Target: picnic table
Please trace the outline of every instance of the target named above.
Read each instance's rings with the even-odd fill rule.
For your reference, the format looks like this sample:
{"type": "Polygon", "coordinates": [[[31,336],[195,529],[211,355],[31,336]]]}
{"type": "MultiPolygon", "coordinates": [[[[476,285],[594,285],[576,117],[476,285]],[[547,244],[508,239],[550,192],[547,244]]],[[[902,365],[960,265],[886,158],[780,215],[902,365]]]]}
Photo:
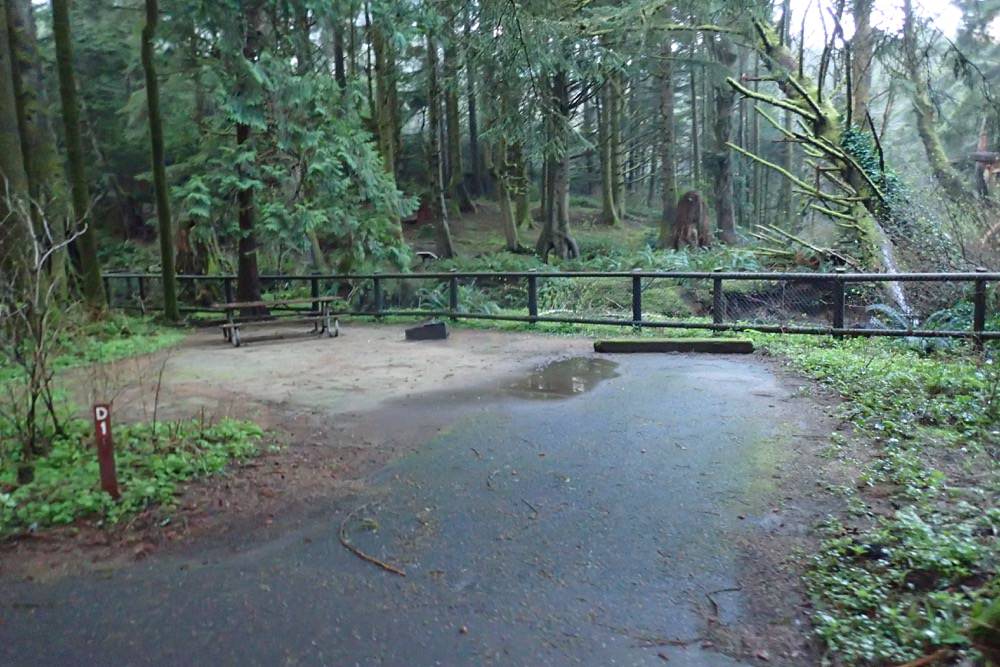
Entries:
{"type": "Polygon", "coordinates": [[[260,301],[229,302],[215,305],[211,308],[225,313],[226,323],[221,326],[224,338],[236,347],[240,347],[242,343],[240,330],[247,327],[268,325],[277,322],[312,323],[314,332],[327,337],[339,337],[339,320],[334,317],[331,311],[331,303],[337,300],[337,297],[318,296],[316,297],[280,299],[260,301]],[[237,318],[238,311],[259,308],[288,308],[311,303],[314,307],[302,316],[290,318],[237,318]]]}

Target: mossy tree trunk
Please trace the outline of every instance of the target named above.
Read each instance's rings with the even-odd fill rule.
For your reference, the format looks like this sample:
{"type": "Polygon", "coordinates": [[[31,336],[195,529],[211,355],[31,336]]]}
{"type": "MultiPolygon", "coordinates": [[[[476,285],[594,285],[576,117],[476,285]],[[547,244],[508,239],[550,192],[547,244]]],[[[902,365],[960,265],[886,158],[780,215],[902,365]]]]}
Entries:
{"type": "MultiPolygon", "coordinates": [[[[773,28],[760,20],[753,20],[753,28],[756,47],[761,53],[772,79],[776,82],[783,96],[772,96],[750,90],[731,77],[728,84],[746,97],[795,114],[800,122],[801,131],[785,137],[800,144],[827,165],[823,172],[835,192],[819,188],[753,153],[731,143],[730,147],[793,181],[799,191],[813,199],[812,208],[835,220],[857,246],[860,263],[876,269],[884,269],[890,273],[896,270],[892,246],[880,223],[880,216],[885,215],[886,203],[884,194],[843,144],[843,127],[840,114],[827,97],[819,95],[814,82],[799,71],[798,62],[773,28]]],[[[892,302],[904,312],[910,310],[899,284],[886,282],[886,292],[892,302]]],[[[779,130],[784,129],[772,118],[771,123],[779,130]]]]}
{"type": "Polygon", "coordinates": [[[73,50],[70,23],[68,0],[51,0],[53,33],[67,155],[68,169],[74,216],[78,228],[84,228],[76,243],[81,264],[82,280],[82,292],[92,316],[101,316],[107,305],[97,250],[96,226],[89,215],[90,199],[81,134],[79,103],[77,97],[77,87],[73,63],[73,50]]]}
{"type": "Polygon", "coordinates": [[[939,185],[951,199],[961,202],[969,202],[973,200],[971,191],[948,158],[936,129],[937,111],[931,98],[927,82],[922,72],[922,65],[917,42],[917,35],[912,0],[904,0],[903,49],[903,59],[911,90],[911,98],[915,112],[917,129],[933,176],[939,185]]]}
{"type": "Polygon", "coordinates": [[[372,47],[375,59],[374,67],[375,85],[375,114],[377,145],[386,172],[395,175],[397,168],[396,121],[397,87],[394,49],[385,36],[385,28],[377,21],[371,28],[372,47]]]}

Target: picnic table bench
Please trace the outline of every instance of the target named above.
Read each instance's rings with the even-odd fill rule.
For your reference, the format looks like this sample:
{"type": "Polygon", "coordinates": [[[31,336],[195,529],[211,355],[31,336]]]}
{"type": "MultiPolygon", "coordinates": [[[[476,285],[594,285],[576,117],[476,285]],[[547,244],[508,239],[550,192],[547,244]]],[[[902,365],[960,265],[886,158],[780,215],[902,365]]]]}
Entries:
{"type": "Polygon", "coordinates": [[[229,302],[215,305],[210,309],[225,313],[226,323],[220,326],[224,337],[236,347],[240,347],[242,341],[240,332],[242,328],[272,324],[276,322],[289,323],[312,323],[314,332],[329,337],[339,336],[339,320],[334,317],[331,311],[331,304],[337,297],[318,297],[279,299],[264,301],[229,302]],[[314,307],[300,316],[295,317],[237,318],[237,311],[258,308],[287,308],[311,303],[314,307]]]}

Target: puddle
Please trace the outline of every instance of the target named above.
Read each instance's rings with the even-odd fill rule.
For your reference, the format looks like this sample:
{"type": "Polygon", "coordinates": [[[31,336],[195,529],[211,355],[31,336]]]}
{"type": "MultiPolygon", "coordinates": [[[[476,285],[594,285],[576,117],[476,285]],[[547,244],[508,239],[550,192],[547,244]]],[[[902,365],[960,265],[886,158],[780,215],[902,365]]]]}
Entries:
{"type": "Polygon", "coordinates": [[[568,397],[586,392],[597,386],[601,381],[619,376],[616,371],[617,363],[605,359],[588,357],[577,357],[552,362],[537,368],[524,378],[508,386],[508,392],[522,398],[546,399],[568,397]]]}

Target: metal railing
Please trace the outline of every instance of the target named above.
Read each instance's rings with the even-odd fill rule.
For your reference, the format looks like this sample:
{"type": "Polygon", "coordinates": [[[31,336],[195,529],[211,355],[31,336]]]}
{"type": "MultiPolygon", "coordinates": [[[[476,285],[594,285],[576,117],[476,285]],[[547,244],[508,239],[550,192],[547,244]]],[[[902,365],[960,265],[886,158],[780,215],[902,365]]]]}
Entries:
{"type": "MultiPolygon", "coordinates": [[[[843,336],[880,336],[972,339],[979,346],[986,340],[1000,339],[1000,330],[987,329],[987,284],[1000,281],[1000,274],[983,270],[967,273],[850,273],[840,270],[830,273],[766,272],[667,272],[637,270],[593,272],[526,271],[516,272],[462,272],[260,275],[265,293],[276,286],[308,285],[310,296],[317,297],[326,291],[366,295],[364,300],[351,299],[339,315],[375,317],[439,317],[537,323],[558,323],[728,331],[753,330],[763,332],[843,336]],[[853,325],[847,322],[847,290],[862,284],[883,285],[889,283],[947,283],[964,288],[972,287],[973,321],[968,329],[921,328],[917,325],[892,328],[871,325],[871,318],[853,325]],[[823,321],[809,321],[804,323],[747,321],[729,310],[739,293],[727,294],[726,285],[747,281],[810,286],[809,300],[822,300],[823,321]],[[629,286],[632,309],[613,316],[580,314],[556,315],[540,311],[539,290],[543,281],[617,279],[629,286]],[[711,305],[703,321],[687,318],[662,318],[643,311],[644,286],[658,280],[701,282],[711,284],[711,305]],[[494,286],[522,284],[525,292],[519,300],[525,314],[513,312],[489,313],[461,309],[459,283],[478,281],[494,286]],[[386,302],[385,284],[389,281],[429,281],[447,289],[447,307],[427,308],[394,307],[386,302]]],[[[109,273],[103,277],[112,307],[161,309],[150,287],[160,282],[160,275],[150,273],[109,273]]],[[[197,293],[199,284],[221,285],[220,299],[233,302],[236,275],[177,275],[178,284],[188,293],[197,293]]],[[[216,309],[188,301],[180,308],[184,312],[204,312],[216,309]]]]}

